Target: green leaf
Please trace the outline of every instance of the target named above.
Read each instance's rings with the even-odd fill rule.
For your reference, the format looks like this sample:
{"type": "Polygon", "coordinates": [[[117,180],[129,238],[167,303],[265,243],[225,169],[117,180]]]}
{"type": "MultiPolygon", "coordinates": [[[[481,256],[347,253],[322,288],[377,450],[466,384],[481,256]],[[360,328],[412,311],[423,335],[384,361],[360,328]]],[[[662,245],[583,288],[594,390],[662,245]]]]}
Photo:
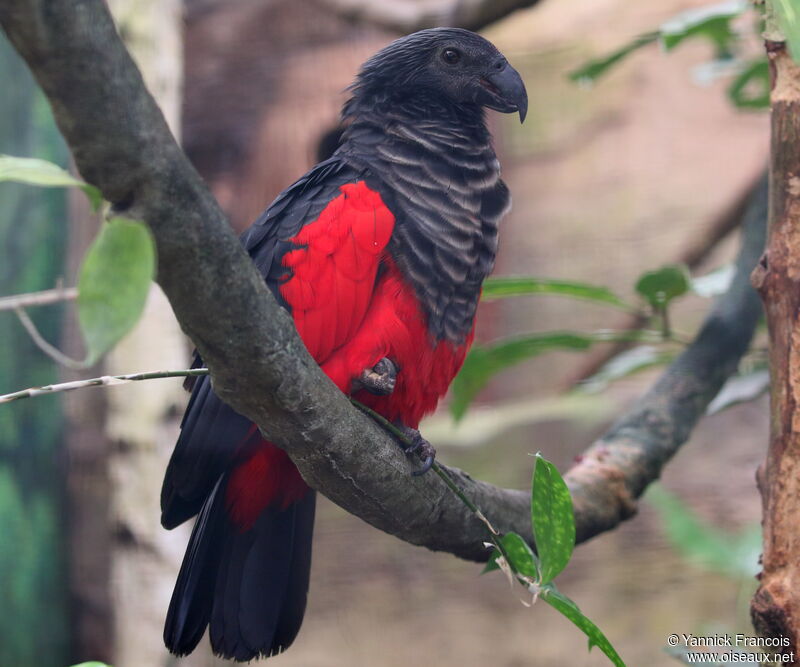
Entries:
{"type": "Polygon", "coordinates": [[[598,627],[582,613],[576,604],[569,598],[557,590],[554,585],[550,584],[541,590],[539,597],[558,611],[567,618],[582,631],[588,637],[589,651],[595,645],[618,667],[626,667],[624,662],[609,641],[598,627]]]}
{"type": "Polygon", "coordinates": [[[657,270],[644,273],[639,279],[635,286],[636,291],[641,295],[656,309],[661,309],[668,304],[671,300],[688,292],[691,286],[689,274],[685,265],[670,265],[657,270]]]}
{"type": "Polygon", "coordinates": [[[796,62],[800,62],[800,11],[796,3],[791,0],[772,0],[772,6],[775,12],[779,25],[788,45],[793,58],[796,62]]]}
{"type": "Polygon", "coordinates": [[[475,396],[495,374],[509,367],[552,350],[567,350],[580,351],[588,349],[592,344],[604,342],[648,340],[650,333],[637,331],[629,332],[600,331],[586,334],[571,332],[549,332],[508,339],[489,345],[474,344],[452,386],[453,396],[450,406],[451,413],[457,421],[462,417],[475,396]]]}
{"type": "Polygon", "coordinates": [[[95,661],[90,661],[70,666],[72,667],[111,667],[111,666],[101,662],[95,661]]]}
{"type": "Polygon", "coordinates": [[[514,572],[518,573],[533,580],[539,580],[539,569],[536,556],[530,547],[521,536],[513,532],[509,532],[501,537],[501,543],[506,552],[510,564],[514,572]]]}
{"type": "Polygon", "coordinates": [[[634,309],[618,297],[608,288],[579,282],[554,280],[531,277],[499,277],[486,279],[483,287],[482,298],[486,300],[493,300],[503,298],[537,294],[551,294],[598,302],[624,309],[634,309]]]}
{"type": "Polygon", "coordinates": [[[660,36],[660,32],[651,32],[642,35],[615,51],[603,57],[589,61],[577,69],[569,73],[569,78],[581,84],[591,84],[632,53],[658,40],[660,36]]]}
{"type": "Polygon", "coordinates": [[[737,533],[730,533],[723,531],[701,519],[675,495],[668,492],[660,485],[653,485],[648,491],[646,497],[647,502],[656,509],[663,523],[665,532],[671,544],[688,561],[736,579],[752,577],[759,571],[758,558],[761,551],[761,528],[756,525],[737,533]]]}
{"type": "Polygon", "coordinates": [[[555,466],[537,453],[535,463],[532,484],[531,507],[531,515],[534,539],[540,563],[542,585],[549,583],[564,569],[570,559],[574,548],[576,535],[573,506],[571,496],[566,484],[555,466]]]}
{"type": "Polygon", "coordinates": [[[758,58],[748,63],[733,80],[727,90],[727,95],[736,108],[749,110],[760,110],[769,108],[770,102],[770,82],[769,67],[766,58],[758,58]]]}
{"type": "MultiPolygon", "coordinates": [[[[508,557],[508,561],[513,571],[535,581],[539,581],[539,568],[537,558],[530,547],[521,536],[514,532],[510,532],[503,535],[500,539],[500,543],[508,557]]],[[[502,552],[495,548],[481,574],[501,569],[498,561],[502,552]]]]}
{"type": "Polygon", "coordinates": [[[89,199],[94,210],[98,210],[102,200],[102,195],[97,188],[74,177],[56,164],[44,160],[33,158],[26,158],[4,155],[0,155],[0,181],[10,181],[38,186],[51,187],[78,187],[84,191],[89,199]]]}
{"type": "Polygon", "coordinates": [[[133,328],[142,313],[155,271],[155,250],[149,230],[143,223],[115,217],[105,224],[87,252],[79,272],[77,301],[79,322],[87,347],[87,364],[91,365],[133,328]]]}
{"type": "Polygon", "coordinates": [[[733,45],[737,38],[735,33],[731,27],[731,21],[742,13],[747,7],[747,3],[741,0],[731,0],[704,6],[682,12],[663,24],[660,31],[663,45],[667,51],[671,50],[689,37],[699,37],[709,40],[716,49],[718,57],[729,57],[733,49],[733,45]]]}
{"type": "Polygon", "coordinates": [[[495,571],[501,569],[498,563],[498,559],[501,555],[499,551],[495,548],[491,554],[486,564],[480,574],[485,574],[489,572],[495,571]]]}

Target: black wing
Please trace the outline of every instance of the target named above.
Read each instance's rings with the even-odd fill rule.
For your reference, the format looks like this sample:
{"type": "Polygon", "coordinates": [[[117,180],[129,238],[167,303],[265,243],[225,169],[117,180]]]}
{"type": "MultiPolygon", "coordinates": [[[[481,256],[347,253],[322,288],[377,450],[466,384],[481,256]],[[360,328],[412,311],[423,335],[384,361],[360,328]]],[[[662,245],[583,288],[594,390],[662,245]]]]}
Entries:
{"type": "MultiPolygon", "coordinates": [[[[181,424],[181,432],[166,471],[161,494],[162,524],[167,528],[173,528],[198,513],[205,499],[212,491],[218,479],[236,458],[237,450],[254,428],[252,422],[221,401],[212,389],[209,377],[198,377],[191,387],[192,394],[181,424]]],[[[293,246],[290,240],[306,224],[315,220],[330,201],[337,196],[342,185],[358,181],[364,175],[339,157],[334,157],[319,164],[277,197],[240,239],[280,304],[287,306],[278,292],[279,283],[288,277],[286,268],[281,266],[280,257],[293,246]]],[[[196,356],[193,367],[202,366],[202,361],[196,356]]]]}

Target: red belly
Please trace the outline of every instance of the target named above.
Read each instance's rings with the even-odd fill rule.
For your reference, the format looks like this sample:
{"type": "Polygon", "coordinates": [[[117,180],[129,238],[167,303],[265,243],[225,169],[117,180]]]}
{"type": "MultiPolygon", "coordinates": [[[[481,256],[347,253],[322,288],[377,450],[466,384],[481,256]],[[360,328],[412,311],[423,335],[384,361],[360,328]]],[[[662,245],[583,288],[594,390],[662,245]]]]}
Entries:
{"type": "MultiPolygon", "coordinates": [[[[354,379],[358,378],[363,370],[372,367],[383,357],[391,359],[399,368],[394,392],[388,396],[376,396],[365,391],[358,391],[353,397],[392,421],[417,429],[421,419],[434,410],[460,368],[474,335],[474,328],[464,343],[457,345],[444,341],[434,341],[428,332],[424,316],[412,291],[392,261],[386,261],[387,267],[377,284],[363,322],[348,342],[332,352],[321,365],[323,370],[343,392],[349,393],[354,379]]],[[[261,438],[254,429],[252,439],[243,450],[243,462],[232,472],[226,495],[229,512],[241,529],[245,530],[251,527],[264,507],[271,505],[285,506],[303,497],[307,488],[297,470],[283,451],[261,438]]]]}
{"type": "Polygon", "coordinates": [[[463,363],[467,351],[473,340],[474,330],[470,332],[465,342],[459,345],[444,341],[434,341],[428,331],[425,319],[412,289],[404,280],[393,262],[389,261],[380,279],[364,321],[351,342],[338,350],[322,367],[341,390],[347,393],[353,381],[366,368],[373,367],[382,357],[387,357],[398,366],[396,389],[388,396],[376,396],[364,391],[357,392],[354,397],[392,421],[400,421],[406,426],[417,428],[421,418],[434,410],[463,363]]]}

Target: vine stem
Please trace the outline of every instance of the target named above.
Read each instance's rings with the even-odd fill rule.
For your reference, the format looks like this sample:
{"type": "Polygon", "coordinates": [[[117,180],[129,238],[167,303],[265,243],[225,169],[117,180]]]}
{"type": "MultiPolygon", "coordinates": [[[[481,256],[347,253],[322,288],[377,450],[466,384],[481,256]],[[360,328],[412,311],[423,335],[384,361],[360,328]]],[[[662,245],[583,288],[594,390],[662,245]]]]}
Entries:
{"type": "MultiPolygon", "coordinates": [[[[435,460],[432,465],[431,470],[437,474],[451,491],[487,528],[489,532],[490,541],[510,566],[511,564],[508,555],[500,540],[501,533],[493,527],[488,519],[474,502],[465,495],[444,468],[443,469],[435,460]]],[[[407,445],[413,444],[410,438],[394,424],[377,412],[355,399],[350,398],[351,403],[357,408],[369,416],[401,442],[407,445]]]]}
{"type": "Polygon", "coordinates": [[[22,325],[36,346],[45,354],[57,363],[71,369],[76,370],[85,369],[88,365],[86,360],[76,360],[63,353],[55,346],[48,342],[40,332],[24,308],[20,307],[16,307],[14,311],[22,325]]]}

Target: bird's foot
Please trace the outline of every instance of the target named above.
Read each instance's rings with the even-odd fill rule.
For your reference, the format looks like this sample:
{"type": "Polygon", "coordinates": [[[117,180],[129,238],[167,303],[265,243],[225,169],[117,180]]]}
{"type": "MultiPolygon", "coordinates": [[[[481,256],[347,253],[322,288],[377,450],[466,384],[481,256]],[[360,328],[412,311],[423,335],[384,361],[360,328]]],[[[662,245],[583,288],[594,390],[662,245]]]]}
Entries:
{"type": "Polygon", "coordinates": [[[374,367],[365,369],[354,383],[354,391],[362,389],[372,394],[380,396],[386,396],[392,394],[396,385],[398,368],[390,359],[384,357],[376,363],[374,367]]]}
{"type": "Polygon", "coordinates": [[[435,448],[422,436],[418,430],[401,425],[400,428],[406,437],[410,440],[410,444],[402,447],[406,455],[409,456],[416,454],[423,463],[421,468],[412,472],[412,476],[419,476],[424,474],[430,470],[433,465],[436,454],[435,448]]]}

